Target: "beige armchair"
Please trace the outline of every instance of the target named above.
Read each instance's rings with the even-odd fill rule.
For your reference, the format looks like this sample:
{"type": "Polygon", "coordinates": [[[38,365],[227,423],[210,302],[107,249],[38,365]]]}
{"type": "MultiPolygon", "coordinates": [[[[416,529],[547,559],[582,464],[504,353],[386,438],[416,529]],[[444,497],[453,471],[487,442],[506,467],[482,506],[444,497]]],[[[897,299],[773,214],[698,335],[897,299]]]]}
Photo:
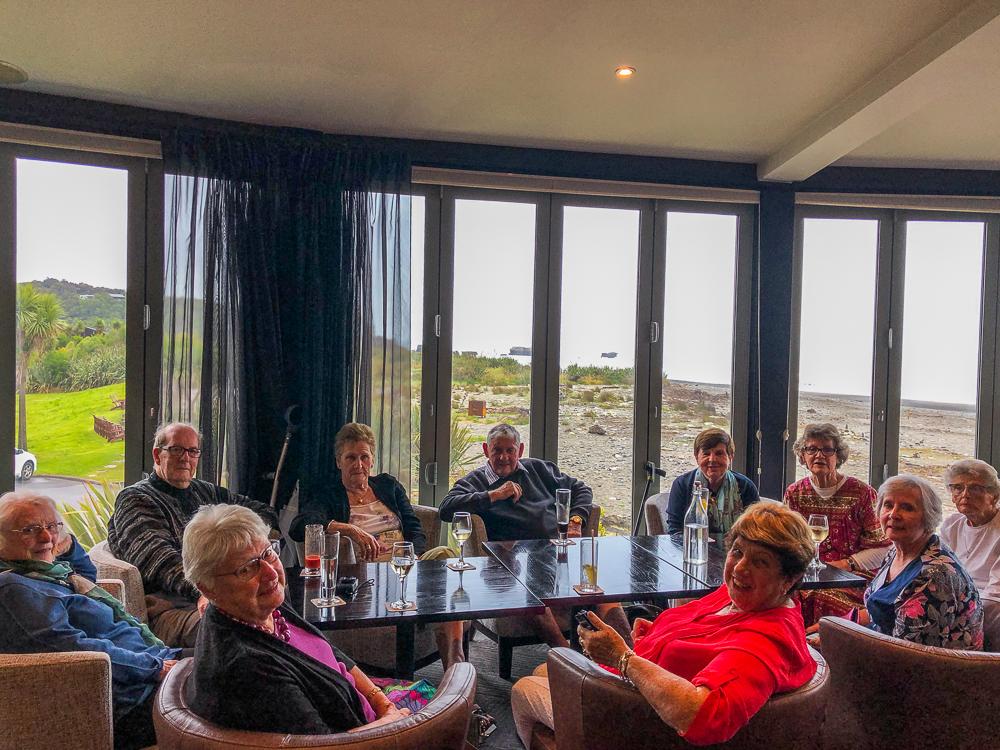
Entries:
{"type": "MultiPolygon", "coordinates": [[[[542,642],[537,636],[533,617],[519,616],[498,618],[490,618],[474,621],[475,630],[482,633],[498,645],[498,673],[503,679],[511,680],[513,649],[518,646],[536,644],[542,642]]],[[[466,546],[470,555],[486,555],[483,542],[488,541],[485,526],[480,516],[472,514],[473,531],[466,546]]],[[[591,510],[587,525],[583,530],[583,536],[597,535],[602,511],[601,506],[594,504],[591,510]]],[[[555,613],[557,623],[564,633],[568,633],[571,627],[569,611],[555,613]]]]}
{"type": "Polygon", "coordinates": [[[192,672],[193,660],[185,659],[168,674],[155,698],[154,719],[159,750],[233,750],[237,748],[350,748],[357,750],[464,750],[476,689],[475,667],[466,663],[455,664],[446,672],[435,697],[420,711],[395,723],[354,732],[329,735],[295,735],[255,732],[224,728],[211,724],[194,713],[187,702],[184,687],[192,672]]]}
{"type": "MultiPolygon", "coordinates": [[[[531,748],[556,748],[560,750],[603,750],[620,746],[624,741],[630,750],[662,750],[690,748],[690,744],[663,722],[639,691],[575,651],[559,648],[548,652],[548,674],[553,702],[555,733],[538,723],[533,730],[531,748]]],[[[810,649],[818,670],[809,682],[797,690],[774,695],[749,722],[727,742],[711,746],[736,750],[770,750],[774,748],[794,748],[798,750],[815,750],[818,746],[819,725],[826,701],[829,673],[822,655],[810,649]]],[[[905,745],[894,743],[886,746],[901,747],[905,745]]]]}
{"type": "Polygon", "coordinates": [[[924,646],[881,634],[841,618],[825,617],[820,620],[820,632],[823,654],[830,666],[831,675],[826,717],[822,725],[822,740],[826,748],[854,748],[858,750],[917,747],[934,744],[954,750],[977,750],[995,746],[1000,735],[1000,654],[964,651],[924,646]]]}
{"type": "Polygon", "coordinates": [[[113,718],[110,659],[107,654],[95,652],[62,652],[54,653],[14,655],[0,653],[0,747],[13,749],[43,747],[47,750],[110,750],[113,746],[113,718]]]}
{"type": "Polygon", "coordinates": [[[123,582],[122,596],[115,595],[124,605],[127,611],[142,622],[148,622],[142,578],[138,569],[133,565],[117,558],[112,554],[106,540],[94,546],[88,553],[96,567],[99,579],[118,579],[123,582]]]}
{"type": "Polygon", "coordinates": [[[644,503],[644,513],[646,525],[646,534],[653,536],[666,534],[667,524],[666,514],[667,508],[667,502],[669,498],[669,492],[662,492],[650,496],[644,503]]]}

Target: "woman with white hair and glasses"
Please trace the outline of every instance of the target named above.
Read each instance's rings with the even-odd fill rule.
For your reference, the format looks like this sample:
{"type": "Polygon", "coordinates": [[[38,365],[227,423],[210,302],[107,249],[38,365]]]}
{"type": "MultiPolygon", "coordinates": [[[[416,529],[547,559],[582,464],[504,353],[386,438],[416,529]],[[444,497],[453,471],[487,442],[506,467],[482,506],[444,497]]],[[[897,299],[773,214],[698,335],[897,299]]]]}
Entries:
{"type": "Polygon", "coordinates": [[[269,528],[255,512],[240,506],[221,504],[202,507],[188,524],[183,534],[182,555],[185,575],[209,601],[198,634],[192,678],[188,684],[190,707],[204,719],[228,728],[298,734],[328,734],[391,722],[409,715],[409,709],[398,709],[348,657],[327,642],[320,633],[284,604],[285,573],[278,557],[277,543],[268,539],[269,528]]]}
{"type": "Polygon", "coordinates": [[[892,545],[880,569],[864,593],[866,613],[860,613],[860,620],[876,631],[923,645],[964,650],[981,650],[983,646],[983,615],[975,583],[952,551],[940,539],[935,532],[942,519],[942,501],[926,479],[911,475],[897,475],[886,480],[879,489],[876,507],[880,525],[892,545]]]}
{"type": "Polygon", "coordinates": [[[996,471],[989,463],[976,459],[964,459],[951,464],[944,474],[944,480],[958,512],[946,517],[941,526],[941,539],[957,556],[977,586],[984,612],[985,650],[1000,650],[1000,511],[1000,480],[996,471]]]}

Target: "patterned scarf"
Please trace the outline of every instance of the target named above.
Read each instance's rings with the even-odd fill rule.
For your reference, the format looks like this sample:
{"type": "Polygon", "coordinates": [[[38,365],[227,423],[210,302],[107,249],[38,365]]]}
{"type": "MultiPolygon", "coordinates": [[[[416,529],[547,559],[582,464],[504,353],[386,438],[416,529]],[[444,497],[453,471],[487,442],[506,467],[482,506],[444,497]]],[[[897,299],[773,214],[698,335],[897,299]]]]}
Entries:
{"type": "MultiPolygon", "coordinates": [[[[727,533],[732,525],[743,511],[743,505],[736,479],[732,471],[727,471],[718,492],[710,498],[707,511],[709,516],[711,533],[727,533]]],[[[701,481],[704,487],[709,487],[709,482],[699,468],[695,478],[701,481]]]]}
{"type": "Polygon", "coordinates": [[[140,630],[144,642],[149,646],[164,647],[164,643],[154,635],[146,625],[127,612],[121,602],[103,589],[82,576],[76,574],[67,563],[51,563],[35,560],[0,560],[0,572],[9,571],[34,579],[62,586],[76,593],[105,604],[113,610],[115,622],[122,621],[140,630]]]}

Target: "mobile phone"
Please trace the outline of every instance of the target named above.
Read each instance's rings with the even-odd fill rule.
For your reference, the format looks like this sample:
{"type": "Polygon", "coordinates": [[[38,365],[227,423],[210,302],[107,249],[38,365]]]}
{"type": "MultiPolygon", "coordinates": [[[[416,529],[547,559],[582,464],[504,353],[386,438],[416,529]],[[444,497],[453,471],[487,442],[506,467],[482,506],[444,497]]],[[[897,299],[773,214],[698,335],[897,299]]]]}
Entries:
{"type": "Polygon", "coordinates": [[[582,610],[576,613],[575,618],[578,624],[586,629],[593,631],[598,630],[589,620],[587,616],[588,614],[588,610],[582,610]]]}

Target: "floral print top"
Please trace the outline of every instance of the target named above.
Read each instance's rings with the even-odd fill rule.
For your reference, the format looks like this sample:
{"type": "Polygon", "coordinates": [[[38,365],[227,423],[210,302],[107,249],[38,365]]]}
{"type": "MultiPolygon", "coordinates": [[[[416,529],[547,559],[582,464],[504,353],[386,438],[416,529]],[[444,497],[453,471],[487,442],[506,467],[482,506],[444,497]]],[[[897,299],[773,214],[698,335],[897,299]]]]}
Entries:
{"type": "MultiPolygon", "coordinates": [[[[870,627],[879,632],[923,645],[964,650],[983,650],[983,615],[978,592],[971,578],[952,551],[941,543],[937,534],[931,536],[919,559],[919,568],[893,600],[895,616],[890,633],[873,618],[870,627]]],[[[892,547],[878,573],[865,591],[866,603],[887,585],[885,580],[897,550],[892,547]]]]}

